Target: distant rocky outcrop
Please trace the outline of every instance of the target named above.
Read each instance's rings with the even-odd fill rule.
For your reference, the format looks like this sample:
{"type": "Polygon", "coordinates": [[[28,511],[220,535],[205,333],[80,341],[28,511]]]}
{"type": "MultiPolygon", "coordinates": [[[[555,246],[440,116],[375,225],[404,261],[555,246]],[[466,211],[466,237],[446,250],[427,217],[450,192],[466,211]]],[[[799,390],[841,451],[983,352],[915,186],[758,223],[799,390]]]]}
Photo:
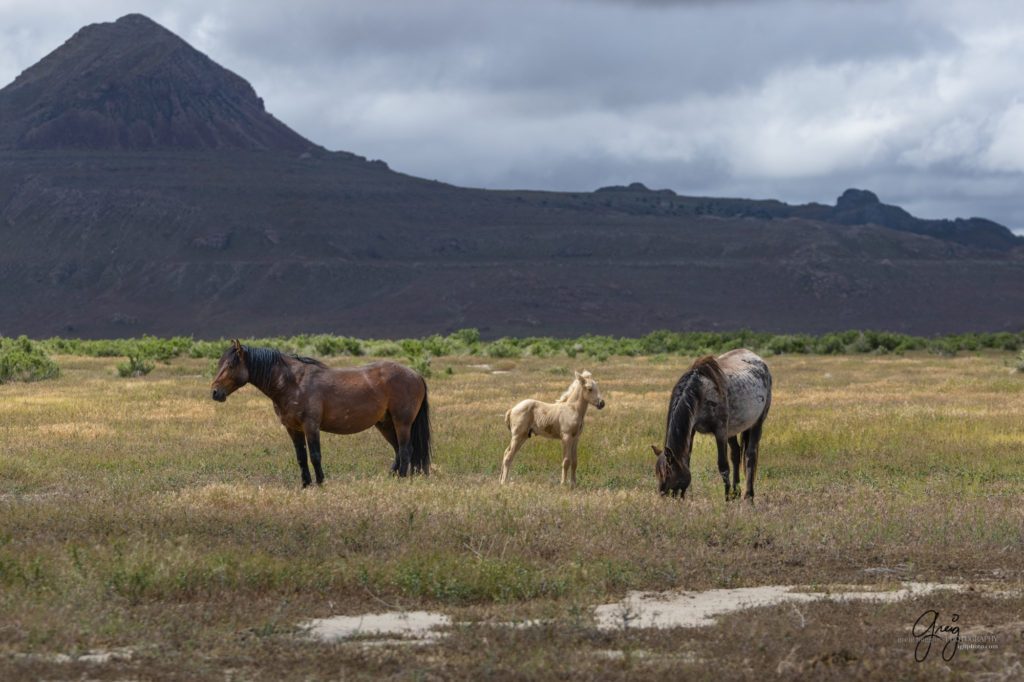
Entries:
{"type": "Polygon", "coordinates": [[[595,193],[606,198],[606,203],[639,213],[664,214],[668,213],[730,217],[743,216],[764,219],[802,218],[840,225],[858,225],[873,224],[891,229],[915,233],[972,247],[1002,251],[1008,251],[1024,246],[1024,237],[1015,236],[1008,228],[992,221],[980,218],[945,220],[930,220],[917,218],[898,206],[883,204],[875,193],[860,189],[847,189],[838,199],[834,207],[817,204],[793,205],[773,200],[683,197],[669,190],[650,190],[643,183],[635,182],[627,186],[612,186],[599,188],[595,193]]]}
{"type": "Polygon", "coordinates": [[[873,192],[849,188],[838,199],[835,207],[828,217],[828,221],[846,225],[875,224],[893,229],[916,233],[975,247],[1005,251],[1024,245],[1024,238],[1016,236],[1007,228],[992,221],[979,218],[948,220],[927,220],[916,218],[900,207],[883,204],[873,192]]]}

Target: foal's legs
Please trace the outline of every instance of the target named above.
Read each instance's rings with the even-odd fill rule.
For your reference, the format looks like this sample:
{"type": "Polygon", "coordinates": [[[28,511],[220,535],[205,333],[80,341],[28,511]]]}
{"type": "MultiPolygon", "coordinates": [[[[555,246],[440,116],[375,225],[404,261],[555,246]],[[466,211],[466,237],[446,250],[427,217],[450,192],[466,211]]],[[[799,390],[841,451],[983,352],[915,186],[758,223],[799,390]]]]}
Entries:
{"type": "Polygon", "coordinates": [[[563,454],[562,467],[561,485],[565,485],[568,477],[570,481],[570,487],[575,488],[575,477],[576,459],[575,446],[578,441],[570,436],[566,435],[561,438],[563,454]]]}
{"type": "Polygon", "coordinates": [[[736,436],[729,437],[729,443],[730,457],[732,469],[732,479],[731,498],[736,498],[739,496],[738,489],[740,472],[742,448],[736,436]]]}
{"type": "Polygon", "coordinates": [[[575,489],[576,485],[575,475],[578,461],[578,436],[570,441],[568,458],[563,457],[563,473],[561,482],[564,486],[566,477],[566,462],[568,462],[570,481],[570,487],[575,489]]]}
{"type": "Polygon", "coordinates": [[[525,442],[527,438],[526,434],[521,434],[513,431],[510,443],[506,449],[503,456],[500,483],[505,484],[508,480],[510,467],[515,455],[525,442]]]}
{"type": "Polygon", "coordinates": [[[306,437],[303,431],[288,429],[288,433],[292,440],[296,453],[298,463],[301,470],[302,485],[305,487],[311,485],[312,481],[307,461],[306,441],[306,437]]]}
{"type": "Polygon", "coordinates": [[[744,498],[753,502],[754,494],[754,480],[756,473],[759,450],[759,442],[762,434],[763,418],[744,434],[744,448],[746,471],[746,489],[744,498]]]}
{"type": "Polygon", "coordinates": [[[561,485],[565,486],[567,479],[569,470],[571,454],[571,442],[569,438],[564,435],[561,440],[563,455],[562,464],[561,485]]]}

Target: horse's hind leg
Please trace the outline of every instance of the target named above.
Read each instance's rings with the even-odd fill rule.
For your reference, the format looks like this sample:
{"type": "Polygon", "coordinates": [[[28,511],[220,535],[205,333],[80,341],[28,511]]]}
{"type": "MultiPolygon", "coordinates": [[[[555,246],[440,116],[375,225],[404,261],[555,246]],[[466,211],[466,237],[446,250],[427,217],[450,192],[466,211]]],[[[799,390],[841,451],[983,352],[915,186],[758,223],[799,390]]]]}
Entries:
{"type": "MultiPolygon", "coordinates": [[[[305,438],[308,444],[309,452],[309,457],[313,467],[317,484],[321,485],[325,479],[322,467],[322,463],[319,430],[318,426],[314,426],[307,427],[305,438]]],[[[303,477],[308,477],[308,471],[305,471],[303,477]]]]}
{"type": "Polygon", "coordinates": [[[513,432],[511,440],[503,455],[500,482],[502,485],[508,482],[510,468],[514,457],[525,441],[526,437],[513,432]]]}
{"type": "Polygon", "coordinates": [[[411,422],[403,423],[393,421],[393,426],[395,434],[397,446],[396,464],[399,477],[404,477],[409,473],[409,468],[412,451],[411,436],[411,422]]]}
{"type": "Polygon", "coordinates": [[[301,472],[302,483],[303,487],[308,487],[312,482],[307,460],[306,441],[306,437],[303,431],[299,431],[288,429],[289,436],[291,437],[295,450],[297,459],[301,472]]]}
{"type": "Polygon", "coordinates": [[[738,490],[741,462],[742,448],[736,436],[728,438],[729,452],[732,470],[732,484],[730,497],[734,499],[739,496],[738,490]]]}
{"type": "Polygon", "coordinates": [[[399,469],[400,461],[399,453],[400,451],[397,435],[389,415],[386,415],[384,419],[374,425],[392,447],[394,449],[395,457],[391,470],[391,474],[397,474],[399,469]]]}
{"type": "Polygon", "coordinates": [[[757,423],[743,435],[746,472],[746,489],[744,498],[753,502],[754,494],[754,481],[756,473],[759,450],[759,442],[762,434],[763,420],[757,423]]]}

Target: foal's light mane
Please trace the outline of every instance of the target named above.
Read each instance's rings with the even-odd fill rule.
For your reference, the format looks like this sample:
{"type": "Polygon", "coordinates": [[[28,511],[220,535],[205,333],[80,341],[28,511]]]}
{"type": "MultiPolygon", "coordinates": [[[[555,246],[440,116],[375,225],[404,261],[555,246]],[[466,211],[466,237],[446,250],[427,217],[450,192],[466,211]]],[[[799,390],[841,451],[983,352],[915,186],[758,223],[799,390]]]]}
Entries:
{"type": "MultiPolygon", "coordinates": [[[[580,390],[582,390],[582,384],[578,379],[574,379],[572,383],[560,397],[554,402],[559,403],[566,403],[571,402],[577,397],[580,390]]],[[[583,371],[580,376],[588,379],[593,375],[588,371],[583,371]]]]}

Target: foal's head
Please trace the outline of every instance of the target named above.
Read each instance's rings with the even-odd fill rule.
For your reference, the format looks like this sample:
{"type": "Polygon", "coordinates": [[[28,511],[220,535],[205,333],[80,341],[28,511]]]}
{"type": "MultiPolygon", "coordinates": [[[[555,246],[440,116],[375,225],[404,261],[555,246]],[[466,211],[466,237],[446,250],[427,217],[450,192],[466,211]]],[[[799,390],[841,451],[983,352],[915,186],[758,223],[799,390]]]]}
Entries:
{"type": "Polygon", "coordinates": [[[597,384],[592,378],[592,374],[588,371],[575,373],[576,379],[580,386],[584,399],[590,404],[599,409],[603,409],[605,402],[599,391],[597,384]]]}
{"type": "Polygon", "coordinates": [[[684,497],[692,478],[688,465],[675,456],[670,449],[660,450],[652,444],[652,449],[657,458],[655,465],[655,472],[659,488],[659,492],[663,495],[684,497]]]}
{"type": "Polygon", "coordinates": [[[249,375],[245,360],[245,348],[235,339],[231,346],[224,352],[219,360],[214,380],[211,385],[211,398],[223,403],[229,395],[249,381],[249,375]]]}

